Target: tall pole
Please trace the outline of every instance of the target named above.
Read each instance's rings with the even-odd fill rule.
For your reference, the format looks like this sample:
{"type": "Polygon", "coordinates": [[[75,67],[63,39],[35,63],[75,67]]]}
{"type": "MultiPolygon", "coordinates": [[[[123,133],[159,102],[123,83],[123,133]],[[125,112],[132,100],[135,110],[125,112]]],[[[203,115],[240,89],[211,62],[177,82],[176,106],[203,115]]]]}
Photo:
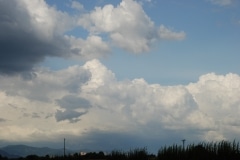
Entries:
{"type": "Polygon", "coordinates": [[[64,139],[64,158],[65,156],[65,137],[64,139]]]}
{"type": "Polygon", "coordinates": [[[187,140],[184,139],[182,140],[183,144],[183,150],[185,150],[185,141],[187,140]]]}

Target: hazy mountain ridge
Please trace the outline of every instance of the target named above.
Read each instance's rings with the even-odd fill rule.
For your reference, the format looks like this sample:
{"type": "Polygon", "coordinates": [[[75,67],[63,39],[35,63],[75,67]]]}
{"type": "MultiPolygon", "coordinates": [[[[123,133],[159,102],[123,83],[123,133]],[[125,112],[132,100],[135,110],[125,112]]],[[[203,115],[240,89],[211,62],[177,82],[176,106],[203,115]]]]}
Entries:
{"type": "Polygon", "coordinates": [[[13,158],[17,158],[21,156],[16,155],[12,155],[8,153],[7,152],[0,149],[0,156],[3,157],[13,158]]]}
{"type": "MultiPolygon", "coordinates": [[[[0,155],[2,155],[2,157],[7,157],[11,158],[16,157],[25,157],[29,155],[36,155],[40,156],[51,155],[55,156],[56,155],[63,155],[64,150],[62,149],[54,149],[46,147],[33,147],[25,145],[10,145],[8,146],[7,146],[0,148],[0,155]]],[[[67,150],[66,148],[66,154],[69,154],[78,152],[79,151],[67,150]]]]}

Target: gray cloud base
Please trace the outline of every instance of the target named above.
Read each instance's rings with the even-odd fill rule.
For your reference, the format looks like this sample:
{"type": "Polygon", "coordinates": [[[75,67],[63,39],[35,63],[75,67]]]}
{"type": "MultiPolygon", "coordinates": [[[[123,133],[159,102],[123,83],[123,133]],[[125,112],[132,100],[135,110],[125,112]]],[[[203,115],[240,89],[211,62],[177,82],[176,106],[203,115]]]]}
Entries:
{"type": "Polygon", "coordinates": [[[64,40],[62,36],[53,35],[52,39],[48,41],[48,40],[42,38],[37,31],[31,21],[31,18],[28,12],[24,8],[20,8],[19,5],[20,2],[16,1],[0,1],[0,20],[1,18],[0,27],[0,71],[1,73],[10,74],[32,71],[33,67],[44,60],[46,56],[53,56],[64,57],[68,51],[69,46],[68,42],[64,40]]]}

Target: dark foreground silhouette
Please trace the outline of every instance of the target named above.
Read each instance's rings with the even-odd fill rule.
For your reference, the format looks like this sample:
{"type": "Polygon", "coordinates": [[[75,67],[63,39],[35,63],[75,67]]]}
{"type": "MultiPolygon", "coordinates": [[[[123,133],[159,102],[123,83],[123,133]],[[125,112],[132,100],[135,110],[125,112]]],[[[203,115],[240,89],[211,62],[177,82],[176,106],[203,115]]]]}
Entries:
{"type": "MultiPolygon", "coordinates": [[[[126,151],[128,152],[115,150],[108,154],[104,154],[103,152],[97,152],[99,153],[93,152],[87,153],[83,155],[79,153],[77,153],[70,155],[63,156],[47,155],[45,156],[29,155],[25,157],[17,158],[14,159],[25,160],[240,160],[240,151],[239,142],[234,142],[222,141],[220,142],[203,142],[196,144],[189,144],[184,149],[182,145],[175,145],[162,147],[158,152],[157,155],[151,154],[148,153],[147,148],[142,148],[126,151]]],[[[0,160],[7,160],[9,159],[0,155],[0,160]]]]}

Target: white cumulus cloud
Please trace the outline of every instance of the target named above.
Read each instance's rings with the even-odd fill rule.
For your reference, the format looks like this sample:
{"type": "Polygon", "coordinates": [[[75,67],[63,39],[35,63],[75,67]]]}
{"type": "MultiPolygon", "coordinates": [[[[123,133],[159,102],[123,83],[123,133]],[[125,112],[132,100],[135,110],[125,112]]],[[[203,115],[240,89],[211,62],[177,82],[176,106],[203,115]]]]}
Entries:
{"type": "Polygon", "coordinates": [[[119,81],[115,77],[114,73],[105,66],[99,60],[94,59],[81,66],[73,66],[63,70],[57,71],[52,71],[45,69],[40,69],[35,72],[36,76],[30,80],[26,80],[19,76],[13,76],[9,77],[1,76],[0,93],[0,99],[2,103],[0,104],[1,132],[5,140],[16,141],[20,138],[24,140],[29,140],[29,137],[37,138],[37,134],[39,140],[46,138],[54,140],[58,137],[66,134],[81,138],[82,135],[89,133],[89,135],[96,136],[96,131],[110,134],[115,133],[121,134],[127,137],[134,134],[144,139],[145,138],[159,139],[171,141],[172,137],[181,138],[186,137],[190,140],[210,140],[233,139],[240,133],[239,127],[240,101],[240,76],[236,74],[231,73],[224,75],[218,75],[211,73],[201,76],[198,81],[187,85],[167,86],[162,86],[159,84],[149,84],[143,79],[138,79],[119,81]],[[24,134],[20,134],[21,130],[25,130],[24,134]],[[39,127],[36,129],[36,123],[39,127]]]}
{"type": "Polygon", "coordinates": [[[163,39],[172,39],[181,40],[185,38],[185,33],[183,32],[178,33],[174,32],[167,28],[161,26],[159,31],[152,20],[148,16],[144,11],[140,3],[136,1],[130,0],[123,0],[120,4],[115,7],[110,4],[103,7],[96,7],[93,11],[88,14],[83,15],[78,21],[79,25],[84,27],[86,29],[92,34],[107,34],[111,41],[113,45],[134,53],[146,52],[150,50],[151,46],[154,42],[160,38],[163,39]]]}
{"type": "Polygon", "coordinates": [[[174,137],[178,139],[187,137],[189,141],[200,140],[211,140],[234,139],[240,132],[239,128],[240,124],[239,118],[240,110],[240,76],[236,74],[231,73],[224,75],[219,75],[212,73],[202,75],[197,82],[194,82],[187,85],[165,86],[158,84],[150,84],[143,79],[124,80],[122,81],[117,80],[113,72],[106,67],[99,60],[95,59],[85,63],[83,66],[73,66],[63,70],[56,71],[52,71],[45,69],[37,70],[35,77],[27,81],[20,76],[0,76],[1,83],[0,86],[0,105],[1,129],[0,136],[9,141],[17,141],[20,136],[22,140],[31,141],[41,141],[45,139],[52,141],[64,135],[71,135],[76,140],[81,139],[83,144],[87,144],[87,140],[83,140],[86,135],[95,137],[94,144],[100,143],[96,137],[105,134],[114,134],[125,137],[133,135],[146,140],[150,137],[154,140],[167,140],[172,143],[174,137]],[[8,138],[8,133],[11,133],[11,138],[8,138]]]}

